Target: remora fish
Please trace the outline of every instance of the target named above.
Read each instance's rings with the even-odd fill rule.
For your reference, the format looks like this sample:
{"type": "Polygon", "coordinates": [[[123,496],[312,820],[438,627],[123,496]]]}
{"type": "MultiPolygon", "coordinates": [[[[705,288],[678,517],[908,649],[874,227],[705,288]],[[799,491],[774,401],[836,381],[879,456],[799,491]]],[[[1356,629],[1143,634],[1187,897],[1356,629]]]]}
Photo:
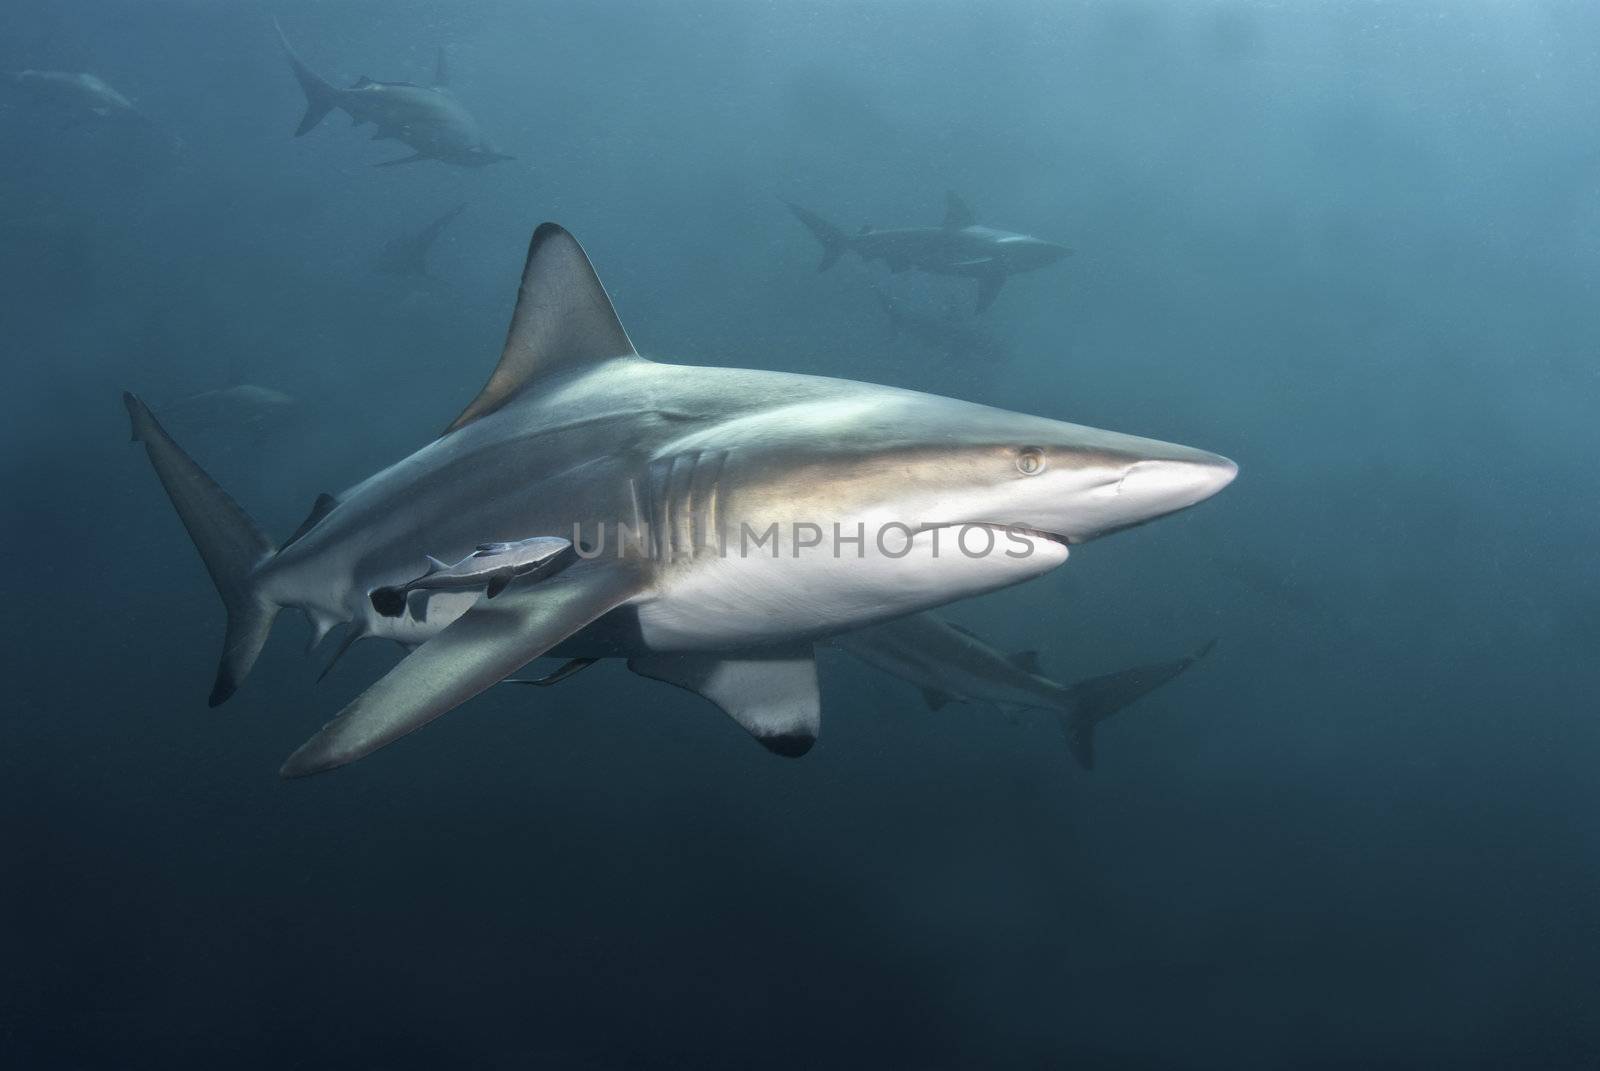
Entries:
{"type": "Polygon", "coordinates": [[[433,85],[426,86],[405,82],[379,82],[363,76],[347,89],[338,89],[311,70],[292,49],[281,27],[275,23],[280,40],[307,100],[306,110],[294,136],[299,137],[316,127],[332,109],[341,109],[351,116],[355,124],[372,123],[377,127],[372,140],[396,139],[414,150],[412,155],[374,165],[391,166],[432,159],[463,166],[476,167],[515,158],[495,151],[483,136],[475,119],[449,90],[444,49],[439,49],[433,85]]]}
{"type": "Polygon", "coordinates": [[[626,657],[633,672],[698,692],[780,755],[804,754],[821,725],[813,646],[815,640],[1040,576],[1065,562],[1070,546],[1180,510],[1210,497],[1235,478],[1234,462],[1200,450],[858,381],[772,372],[656,363],[638,355],[581,247],[562,227],[545,223],[534,233],[505,349],[486,385],[439,439],[340,495],[321,497],[296,536],[280,548],[175,444],[140,400],[124,395],[133,426],[221,594],[229,620],[211,705],[225,701],[251,668],[281,607],[302,609],[320,636],[344,621],[355,635],[385,636],[417,648],[289,757],[281,773],[298,777],[344,765],[410,733],[541,657],[626,657]],[[426,621],[377,614],[367,593],[412,580],[417,546],[462,556],[479,543],[530,533],[572,533],[585,559],[541,582],[514,586],[492,601],[471,592],[436,592],[426,621]]]}
{"type": "Polygon", "coordinates": [[[569,540],[557,537],[534,537],[519,541],[482,544],[466,557],[451,565],[428,555],[429,568],[425,573],[403,585],[376,588],[369,595],[374,610],[385,617],[397,617],[406,610],[408,596],[414,591],[486,591],[486,597],[492,599],[514,580],[529,580],[545,576],[570,563],[574,551],[569,540]]]}
{"type": "Polygon", "coordinates": [[[935,711],[952,701],[966,700],[992,704],[1002,708],[1046,709],[1057,714],[1074,758],[1086,771],[1095,765],[1094,729],[1115,714],[1175,678],[1211,651],[1213,640],[1185,658],[1143,665],[1065,685],[1043,676],[1035,650],[1007,656],[968,631],[931,613],[921,613],[834,637],[833,645],[871,666],[919,687],[929,707],[935,711]]]}
{"type": "Polygon", "coordinates": [[[947,211],[941,226],[891,229],[864,228],[858,234],[849,235],[814,212],[788,201],[783,202],[824,247],[818,271],[826,271],[848,250],[868,261],[883,260],[893,273],[914,269],[936,274],[976,278],[979,285],[976,309],[980,314],[991,305],[1009,276],[1055,263],[1072,252],[1066,247],[1029,236],[978,225],[971,209],[953,193],[947,193],[947,211]]]}

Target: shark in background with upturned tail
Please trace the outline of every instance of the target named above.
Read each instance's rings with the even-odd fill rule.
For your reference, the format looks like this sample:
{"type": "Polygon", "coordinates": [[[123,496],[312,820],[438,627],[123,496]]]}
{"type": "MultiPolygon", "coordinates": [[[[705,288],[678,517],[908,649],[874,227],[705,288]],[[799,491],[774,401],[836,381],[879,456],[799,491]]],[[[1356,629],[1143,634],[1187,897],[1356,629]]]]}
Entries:
{"type": "Polygon", "coordinates": [[[373,140],[397,140],[414,150],[411,155],[379,163],[383,167],[433,160],[469,167],[478,167],[515,158],[496,151],[483,135],[475,118],[451,92],[444,48],[438,50],[434,78],[430,85],[402,82],[382,82],[363,76],[345,89],[334,86],[308,67],[293,49],[283,31],[275,22],[279,39],[307,101],[306,110],[294,134],[299,138],[313,129],[332,111],[339,108],[351,116],[355,126],[374,124],[373,140]]]}
{"type": "Polygon", "coordinates": [[[1004,709],[1036,709],[1050,711],[1057,716],[1073,756],[1084,770],[1093,770],[1095,763],[1095,729],[1109,718],[1174,679],[1210,653],[1215,641],[1209,641],[1189,655],[1178,659],[1145,664],[1063,685],[1043,674],[1037,651],[1004,654],[970,631],[929,611],[833,637],[832,645],[872,667],[917,686],[930,709],[937,710],[952,702],[978,702],[1004,709]]]}
{"type": "Polygon", "coordinates": [[[1034,237],[979,225],[974,211],[953,192],[947,194],[947,209],[940,226],[878,229],[868,226],[852,236],[816,213],[791,202],[783,202],[824,248],[818,271],[827,271],[848,251],[868,261],[882,260],[893,273],[914,269],[934,274],[974,278],[978,281],[977,313],[989,309],[1009,276],[1051,265],[1072,253],[1069,248],[1034,237]]]}
{"type": "Polygon", "coordinates": [[[343,624],[352,636],[389,637],[413,650],[287,759],[282,775],[301,777],[350,763],[422,727],[545,655],[570,659],[621,657],[635,673],[703,695],[778,755],[800,756],[814,744],[822,719],[813,646],[821,639],[1039,577],[1066,562],[1070,547],[1192,506],[1216,494],[1236,477],[1234,462],[1203,450],[862,382],[778,372],[659,363],[639,356],[581,247],[563,227],[545,223],[534,233],[502,357],[481,391],[434,442],[337,496],[324,495],[290,541],[278,546],[172,439],[137,396],[125,395],[134,440],[141,442],[222,597],[229,618],[211,705],[230,698],[255,661],[281,608],[302,610],[319,639],[343,624]],[[425,617],[379,613],[371,594],[412,583],[423,554],[458,562],[482,544],[517,542],[538,536],[569,539],[580,559],[551,575],[512,581],[491,600],[480,590],[433,591],[425,617]]]}

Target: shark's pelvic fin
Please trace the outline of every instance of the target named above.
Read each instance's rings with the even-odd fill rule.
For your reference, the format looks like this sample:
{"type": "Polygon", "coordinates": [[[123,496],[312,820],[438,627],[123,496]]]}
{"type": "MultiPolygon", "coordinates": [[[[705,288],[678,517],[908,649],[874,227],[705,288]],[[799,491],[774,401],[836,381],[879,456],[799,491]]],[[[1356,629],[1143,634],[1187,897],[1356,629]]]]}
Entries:
{"type": "Polygon", "coordinates": [[[529,382],[544,375],[598,361],[637,354],[617,316],[609,298],[581,246],[563,227],[545,222],[534,233],[521,282],[518,299],[501,359],[479,394],[445,430],[451,432],[499,408],[529,382]]]}
{"type": "Polygon", "coordinates": [[[810,643],[791,647],[766,649],[748,655],[676,654],[632,658],[627,664],[633,672],[692,691],[713,702],[771,751],[788,758],[804,755],[813,745],[820,729],[820,702],[814,653],[810,643]]]}
{"type": "Polygon", "coordinates": [[[571,569],[545,583],[511,590],[492,602],[484,600],[402,660],[289,757],[279,772],[285,777],[299,777],[346,765],[412,732],[483,691],[640,592],[643,586],[636,569],[611,561],[571,569]]]}
{"type": "Polygon", "coordinates": [[[255,570],[276,553],[276,547],[229,495],[174,442],[139,398],[125,391],[123,398],[131,420],[133,441],[142,442],[160,480],[198,550],[224,604],[228,616],[223,651],[209,702],[213,708],[229,698],[249,671],[263,647],[279,607],[265,599],[256,588],[255,570]]]}
{"type": "Polygon", "coordinates": [[[947,229],[961,229],[975,225],[977,221],[975,213],[971,209],[956,193],[947,191],[946,196],[946,211],[942,226],[947,229]]]}
{"type": "Polygon", "coordinates": [[[293,50],[281,26],[274,19],[274,25],[285,53],[307,100],[306,108],[301,121],[295,132],[296,137],[302,136],[317,126],[322,120],[338,103],[338,90],[308,67],[293,50]]]}

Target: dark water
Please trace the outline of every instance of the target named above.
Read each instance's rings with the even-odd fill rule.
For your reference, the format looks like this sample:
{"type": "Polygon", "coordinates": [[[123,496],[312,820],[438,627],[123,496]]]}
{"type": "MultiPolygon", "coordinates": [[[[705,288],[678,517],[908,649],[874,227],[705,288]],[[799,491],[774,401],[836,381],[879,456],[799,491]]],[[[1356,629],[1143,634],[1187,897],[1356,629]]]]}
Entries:
{"type": "Polygon", "coordinates": [[[13,1067],[1594,1067],[1600,1061],[1599,572],[1595,563],[1600,240],[1600,10],[1582,3],[519,4],[438,2],[226,4],[14,0],[0,9],[0,67],[92,71],[135,101],[153,126],[71,122],[0,100],[0,311],[8,368],[3,443],[6,713],[0,748],[0,1060],[13,1067]],[[850,375],[1198,445],[1238,459],[1241,479],[1200,509],[1081,548],[1061,572],[950,612],[1004,648],[1040,648],[1065,679],[1220,641],[1211,659],[1106,728],[1095,773],[1074,770],[1051,719],[956,705],[931,714],[912,688],[832,653],[822,664],[826,732],[803,761],[772,758],[702,701],[605,665],[552,692],[493,691],[416,737],[335,775],[289,784],[273,776],[283,756],[396,658],[364,644],[319,688],[300,621],[284,619],[250,681],[226,708],[205,709],[223,614],[126,423],[118,391],[137,388],[154,406],[247,381],[297,398],[291,420],[173,431],[270,532],[287,536],[318,492],[346,487],[429,440],[477,390],[497,354],[530,228],[548,218],[585,241],[641,350],[689,362],[850,375]],[[1073,259],[1010,282],[987,319],[1011,355],[966,362],[889,333],[871,283],[936,309],[971,299],[971,285],[845,263],[815,274],[816,246],[775,198],[798,200],[848,227],[936,223],[948,188],[967,196],[984,221],[1073,245],[1073,259]],[[510,163],[369,168],[402,152],[335,117],[298,142],[289,136],[304,104],[271,32],[274,12],[311,65],[333,78],[427,79],[435,44],[449,45],[456,89],[510,163]],[[433,251],[433,278],[399,281],[372,270],[380,248],[461,200],[470,206],[433,251]]]}

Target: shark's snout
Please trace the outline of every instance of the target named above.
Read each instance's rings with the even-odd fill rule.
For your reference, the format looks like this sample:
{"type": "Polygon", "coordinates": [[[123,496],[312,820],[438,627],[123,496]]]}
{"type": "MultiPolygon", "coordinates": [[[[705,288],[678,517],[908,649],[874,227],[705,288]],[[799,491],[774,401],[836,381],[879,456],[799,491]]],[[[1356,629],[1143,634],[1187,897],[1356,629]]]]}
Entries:
{"type": "Polygon", "coordinates": [[[1129,528],[1192,506],[1216,494],[1233,481],[1238,471],[1237,464],[1225,457],[1196,450],[1185,450],[1183,456],[1139,460],[1130,465],[1113,487],[1103,506],[1101,534],[1129,528]]]}

